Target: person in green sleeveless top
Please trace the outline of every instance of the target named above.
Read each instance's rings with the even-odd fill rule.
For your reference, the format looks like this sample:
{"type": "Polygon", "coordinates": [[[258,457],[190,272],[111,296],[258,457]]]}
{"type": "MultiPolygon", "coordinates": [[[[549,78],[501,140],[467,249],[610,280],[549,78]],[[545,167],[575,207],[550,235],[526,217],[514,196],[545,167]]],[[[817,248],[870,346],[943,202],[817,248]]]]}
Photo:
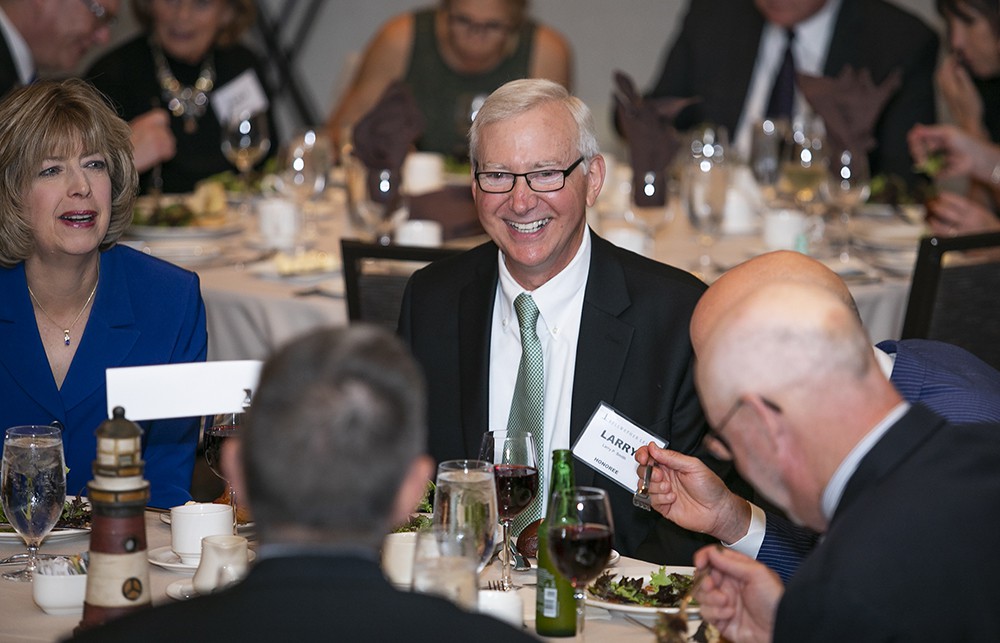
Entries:
{"type": "Polygon", "coordinates": [[[368,45],[351,84],[327,121],[327,129],[338,147],[344,128],[352,126],[371,108],[389,85],[396,80],[405,80],[412,89],[426,121],[426,130],[416,146],[420,150],[440,153],[462,160],[467,160],[467,134],[472,115],[482,101],[495,89],[509,80],[528,77],[551,79],[570,90],[571,76],[571,49],[565,38],[553,29],[536,23],[527,17],[527,0],[442,0],[438,6],[395,16],[382,26],[368,45]]]}

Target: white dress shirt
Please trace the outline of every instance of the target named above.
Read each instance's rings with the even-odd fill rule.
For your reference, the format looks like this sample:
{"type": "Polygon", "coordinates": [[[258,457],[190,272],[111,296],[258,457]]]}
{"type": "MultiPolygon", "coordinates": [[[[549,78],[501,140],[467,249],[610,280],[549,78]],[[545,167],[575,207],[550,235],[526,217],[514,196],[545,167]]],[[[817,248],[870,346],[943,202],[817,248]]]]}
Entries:
{"type": "MultiPolygon", "coordinates": [[[[783,61],[787,38],[785,28],[767,22],[762,31],[756,59],[746,97],[733,142],[738,158],[749,159],[754,127],[765,115],[775,77],[783,61]]],[[[842,0],[829,0],[818,12],[794,26],[795,38],[792,48],[796,72],[812,75],[822,75],[842,0]]],[[[812,111],[800,92],[796,91],[792,118],[800,118],[810,115],[812,111]]]]}
{"type": "MultiPolygon", "coordinates": [[[[547,460],[542,465],[545,479],[539,481],[539,491],[546,499],[552,450],[569,448],[570,420],[576,356],[584,293],[589,272],[591,250],[590,231],[585,229],[581,246],[568,266],[539,288],[529,293],[540,311],[536,327],[544,356],[544,450],[547,460]]],[[[514,388],[522,351],[518,319],[513,304],[514,299],[525,291],[508,272],[502,253],[498,253],[499,279],[492,322],[489,379],[489,430],[502,430],[507,428],[514,388]]]]}

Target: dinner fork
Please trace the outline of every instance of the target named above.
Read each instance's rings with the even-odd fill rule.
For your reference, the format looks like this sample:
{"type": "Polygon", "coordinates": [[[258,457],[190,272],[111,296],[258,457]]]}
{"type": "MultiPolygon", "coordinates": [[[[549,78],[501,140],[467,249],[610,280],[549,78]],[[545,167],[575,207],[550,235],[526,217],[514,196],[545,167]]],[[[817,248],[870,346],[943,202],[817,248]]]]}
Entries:
{"type": "Polygon", "coordinates": [[[509,591],[503,585],[502,581],[491,580],[487,582],[487,589],[495,591],[509,591]]]}

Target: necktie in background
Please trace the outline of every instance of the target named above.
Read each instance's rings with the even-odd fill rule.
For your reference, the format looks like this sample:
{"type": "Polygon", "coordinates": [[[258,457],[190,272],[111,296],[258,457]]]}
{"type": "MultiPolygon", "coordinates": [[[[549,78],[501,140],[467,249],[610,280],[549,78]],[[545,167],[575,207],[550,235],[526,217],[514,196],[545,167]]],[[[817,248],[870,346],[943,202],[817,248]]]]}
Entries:
{"type": "Polygon", "coordinates": [[[529,294],[523,292],[513,301],[518,318],[521,336],[522,352],[515,384],[508,424],[508,431],[515,434],[530,434],[534,438],[536,463],[539,474],[539,492],[529,507],[514,519],[512,533],[516,536],[529,524],[541,517],[544,500],[542,492],[546,460],[544,456],[544,364],[542,348],[537,332],[538,308],[529,294]]]}
{"type": "Polygon", "coordinates": [[[786,47],[782,63],[775,78],[767,108],[766,116],[772,118],[785,118],[790,119],[792,115],[795,92],[795,67],[793,53],[793,46],[795,35],[793,29],[788,29],[786,47]]]}

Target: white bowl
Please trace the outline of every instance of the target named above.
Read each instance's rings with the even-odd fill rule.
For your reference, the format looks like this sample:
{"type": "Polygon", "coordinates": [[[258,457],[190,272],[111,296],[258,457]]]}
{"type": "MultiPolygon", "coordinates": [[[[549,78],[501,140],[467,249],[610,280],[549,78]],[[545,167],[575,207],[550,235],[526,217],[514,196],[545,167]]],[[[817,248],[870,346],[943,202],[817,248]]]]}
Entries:
{"type": "Polygon", "coordinates": [[[71,575],[52,575],[40,574],[36,572],[33,576],[32,591],[35,603],[46,613],[52,615],[73,615],[82,614],[86,591],[87,574],[71,575]]]}

